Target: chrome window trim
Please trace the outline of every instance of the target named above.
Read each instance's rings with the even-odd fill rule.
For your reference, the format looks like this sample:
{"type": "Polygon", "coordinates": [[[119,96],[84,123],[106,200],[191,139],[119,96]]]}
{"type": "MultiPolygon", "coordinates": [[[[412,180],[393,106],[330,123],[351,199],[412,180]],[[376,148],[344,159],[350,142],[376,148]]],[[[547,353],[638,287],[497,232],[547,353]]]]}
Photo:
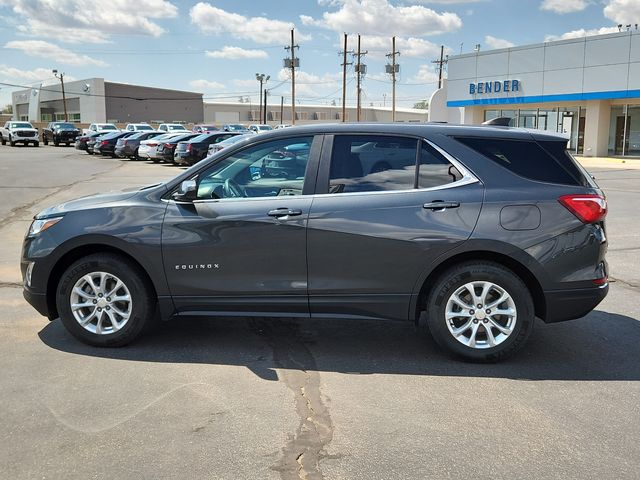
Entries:
{"type": "Polygon", "coordinates": [[[289,195],[277,196],[255,197],[241,197],[214,199],[198,199],[191,202],[177,202],[173,199],[169,198],[164,198],[161,200],[182,204],[192,204],[213,203],[244,200],[264,200],[287,199],[300,197],[311,198],[341,198],[345,196],[379,195],[382,194],[397,194],[427,192],[437,191],[464,186],[481,182],[463,164],[450,154],[440,147],[427,139],[421,137],[421,140],[431,146],[448,160],[462,174],[462,178],[458,181],[433,187],[404,189],[402,190],[392,190],[357,192],[329,193],[305,195],[289,195]]]}

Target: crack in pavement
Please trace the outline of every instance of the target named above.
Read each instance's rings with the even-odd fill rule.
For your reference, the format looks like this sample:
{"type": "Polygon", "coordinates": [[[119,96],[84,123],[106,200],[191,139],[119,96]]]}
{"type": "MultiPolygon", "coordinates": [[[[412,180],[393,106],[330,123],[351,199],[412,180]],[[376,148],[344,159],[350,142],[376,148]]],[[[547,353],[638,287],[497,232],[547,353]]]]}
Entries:
{"type": "Polygon", "coordinates": [[[609,281],[613,283],[620,283],[629,288],[636,289],[640,289],[640,285],[629,282],[626,281],[618,278],[616,278],[609,276],[609,281]]]}
{"type": "Polygon", "coordinates": [[[333,426],[330,414],[321,394],[321,383],[314,357],[306,345],[297,324],[289,320],[275,319],[256,319],[251,320],[251,328],[255,334],[263,338],[272,349],[274,363],[279,366],[278,377],[294,394],[296,411],[300,420],[297,430],[289,439],[283,448],[281,458],[271,468],[280,473],[282,480],[316,480],[323,479],[320,462],[326,458],[336,458],[336,456],[327,454],[325,448],[333,439],[333,426]]]}
{"type": "Polygon", "coordinates": [[[63,191],[71,188],[80,183],[93,181],[99,176],[108,172],[110,173],[124,166],[125,162],[121,162],[114,165],[113,168],[98,172],[95,173],[86,178],[77,180],[69,184],[58,186],[60,187],[49,187],[54,191],[49,194],[40,197],[25,204],[16,207],[9,211],[5,217],[0,219],[0,224],[2,224],[4,229],[5,226],[21,219],[22,214],[41,202],[46,198],[56,195],[63,191]]]}

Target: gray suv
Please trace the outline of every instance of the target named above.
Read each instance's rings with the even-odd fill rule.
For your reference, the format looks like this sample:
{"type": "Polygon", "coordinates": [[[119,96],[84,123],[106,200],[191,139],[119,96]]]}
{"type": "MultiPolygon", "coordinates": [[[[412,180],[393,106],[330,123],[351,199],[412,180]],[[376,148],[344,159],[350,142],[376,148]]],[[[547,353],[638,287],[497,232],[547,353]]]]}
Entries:
{"type": "Polygon", "coordinates": [[[439,345],[457,356],[472,361],[498,361],[516,352],[530,336],[536,316],[549,323],[583,317],[608,294],[604,216],[607,210],[604,193],[566,151],[566,139],[555,134],[493,126],[344,124],[297,127],[250,137],[202,161],[167,183],[149,186],[136,191],[88,197],[46,209],[36,216],[25,238],[21,262],[25,297],[40,313],[52,319],[59,317],[69,332],[82,341],[97,346],[122,346],[137,338],[154,318],[263,316],[272,317],[378,319],[425,323],[439,345]]]}

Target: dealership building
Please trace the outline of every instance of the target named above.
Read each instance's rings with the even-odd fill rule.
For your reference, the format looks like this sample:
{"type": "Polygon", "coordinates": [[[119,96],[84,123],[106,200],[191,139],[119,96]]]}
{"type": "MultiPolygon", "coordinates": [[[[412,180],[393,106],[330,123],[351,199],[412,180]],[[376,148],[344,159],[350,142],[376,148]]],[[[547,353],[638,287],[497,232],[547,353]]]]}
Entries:
{"type": "Polygon", "coordinates": [[[585,37],[453,56],[448,58],[448,80],[431,96],[429,118],[433,121],[446,121],[455,123],[478,124],[496,117],[511,117],[511,125],[567,134],[569,147],[574,153],[589,156],[640,156],[640,32],[633,30],[611,34],[585,37]]]}
{"type": "MultiPolygon", "coordinates": [[[[69,121],[84,123],[106,122],[117,123],[142,122],[168,122],[199,123],[203,121],[203,93],[181,91],[118,83],[106,81],[102,78],[91,78],[84,80],[65,82],[66,105],[69,121]]],[[[65,112],[61,84],[56,84],[12,92],[14,119],[35,122],[44,122],[65,120],[65,112]]]]}

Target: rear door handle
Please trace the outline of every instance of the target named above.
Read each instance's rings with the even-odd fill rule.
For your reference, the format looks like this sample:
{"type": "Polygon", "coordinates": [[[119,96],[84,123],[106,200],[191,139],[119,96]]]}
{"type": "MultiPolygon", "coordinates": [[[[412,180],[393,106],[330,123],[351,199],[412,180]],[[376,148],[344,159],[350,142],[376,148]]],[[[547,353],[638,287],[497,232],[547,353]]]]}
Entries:
{"type": "Polygon", "coordinates": [[[285,207],[279,208],[267,212],[268,216],[279,218],[279,217],[292,216],[297,216],[302,215],[302,210],[298,209],[291,209],[285,207]]]}
{"type": "Polygon", "coordinates": [[[449,208],[458,208],[461,204],[458,202],[452,202],[436,201],[424,204],[423,207],[425,209],[437,211],[438,210],[443,210],[449,208]]]}

